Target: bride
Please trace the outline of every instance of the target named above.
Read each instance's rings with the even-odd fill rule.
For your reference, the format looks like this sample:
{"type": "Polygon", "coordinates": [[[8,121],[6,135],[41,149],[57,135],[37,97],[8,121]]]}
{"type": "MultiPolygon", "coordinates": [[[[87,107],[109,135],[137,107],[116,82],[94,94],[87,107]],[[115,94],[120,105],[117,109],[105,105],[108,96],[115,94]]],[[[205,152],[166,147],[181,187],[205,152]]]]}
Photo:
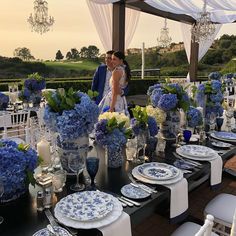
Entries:
{"type": "Polygon", "coordinates": [[[122,96],[123,91],[128,84],[129,81],[131,77],[130,69],[128,64],[125,59],[125,57],[123,53],[119,51],[117,51],[112,54],[112,61],[114,68],[112,74],[112,76],[109,83],[110,87],[109,91],[108,92],[103,98],[99,104],[99,109],[100,113],[101,113],[108,110],[108,111],[113,112],[120,112],[124,113],[129,116],[127,104],[125,96],[122,96]]]}

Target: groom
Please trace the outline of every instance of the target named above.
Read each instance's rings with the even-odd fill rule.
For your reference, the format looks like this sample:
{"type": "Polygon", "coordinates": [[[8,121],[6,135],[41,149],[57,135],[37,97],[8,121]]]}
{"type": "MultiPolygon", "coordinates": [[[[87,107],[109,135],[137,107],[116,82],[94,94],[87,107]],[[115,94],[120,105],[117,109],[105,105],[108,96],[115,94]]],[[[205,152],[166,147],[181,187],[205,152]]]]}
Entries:
{"type": "Polygon", "coordinates": [[[114,51],[112,50],[106,52],[105,60],[105,64],[101,64],[96,70],[94,76],[92,84],[92,91],[96,91],[100,94],[96,97],[96,104],[99,104],[103,97],[109,90],[109,82],[112,75],[113,66],[112,61],[112,55],[114,51]]]}

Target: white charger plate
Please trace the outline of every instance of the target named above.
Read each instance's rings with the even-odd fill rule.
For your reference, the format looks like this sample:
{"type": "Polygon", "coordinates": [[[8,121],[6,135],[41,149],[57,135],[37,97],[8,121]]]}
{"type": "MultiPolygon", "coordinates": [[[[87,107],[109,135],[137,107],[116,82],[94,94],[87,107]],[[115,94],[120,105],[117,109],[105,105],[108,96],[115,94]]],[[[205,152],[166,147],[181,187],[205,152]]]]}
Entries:
{"type": "Polygon", "coordinates": [[[123,208],[121,203],[119,200],[112,196],[113,209],[112,210],[109,214],[102,218],[96,220],[90,221],[82,221],[74,220],[64,216],[59,210],[57,204],[54,210],[55,216],[58,220],[58,221],[67,226],[72,227],[78,229],[86,229],[97,228],[105,226],[110,224],[117,220],[121,215],[123,211],[123,208]]]}
{"type": "MultiPolygon", "coordinates": [[[[71,235],[67,230],[63,228],[58,226],[54,226],[53,229],[56,231],[54,232],[61,236],[69,236],[71,235]]],[[[50,236],[52,235],[47,228],[44,228],[40,230],[33,234],[33,236],[50,236]]]]}
{"type": "Polygon", "coordinates": [[[210,137],[211,135],[211,137],[221,141],[227,142],[236,143],[236,135],[235,133],[227,132],[213,132],[215,133],[211,133],[210,137]]]}
{"type": "Polygon", "coordinates": [[[167,180],[155,180],[146,178],[141,175],[140,174],[138,171],[138,166],[136,167],[132,170],[132,174],[134,177],[142,182],[147,183],[153,184],[164,185],[172,184],[178,182],[183,178],[183,174],[181,170],[179,174],[176,178],[175,178],[167,180]]]}
{"type": "Polygon", "coordinates": [[[185,145],[183,146],[182,146],[178,148],[181,152],[182,153],[185,155],[196,157],[212,157],[210,156],[214,155],[214,150],[208,147],[200,145],[185,145]]]}
{"type": "Polygon", "coordinates": [[[214,151],[214,153],[211,157],[207,157],[197,156],[198,157],[187,155],[189,154],[182,153],[180,149],[178,147],[176,150],[177,155],[178,153],[179,155],[189,159],[200,161],[208,161],[216,159],[218,156],[217,152],[214,151]]]}

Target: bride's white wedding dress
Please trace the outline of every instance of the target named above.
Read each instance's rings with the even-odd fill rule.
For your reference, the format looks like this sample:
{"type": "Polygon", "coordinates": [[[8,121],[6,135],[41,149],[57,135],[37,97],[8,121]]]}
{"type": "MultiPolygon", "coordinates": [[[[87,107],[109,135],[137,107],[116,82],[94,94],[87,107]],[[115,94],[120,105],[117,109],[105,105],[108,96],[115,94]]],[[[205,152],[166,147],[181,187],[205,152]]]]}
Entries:
{"type": "MultiPolygon", "coordinates": [[[[99,104],[99,110],[100,114],[104,112],[104,110],[108,110],[107,109],[110,105],[112,98],[112,90],[113,78],[111,78],[109,82],[109,84],[110,88],[108,92],[103,98],[99,104]]],[[[128,117],[129,115],[127,103],[125,96],[117,95],[117,98],[115,106],[115,112],[120,112],[125,113],[128,117]]],[[[121,90],[122,90],[127,86],[125,70],[123,66],[119,66],[114,69],[116,70],[122,70],[122,76],[119,81],[119,85],[121,90]]]]}

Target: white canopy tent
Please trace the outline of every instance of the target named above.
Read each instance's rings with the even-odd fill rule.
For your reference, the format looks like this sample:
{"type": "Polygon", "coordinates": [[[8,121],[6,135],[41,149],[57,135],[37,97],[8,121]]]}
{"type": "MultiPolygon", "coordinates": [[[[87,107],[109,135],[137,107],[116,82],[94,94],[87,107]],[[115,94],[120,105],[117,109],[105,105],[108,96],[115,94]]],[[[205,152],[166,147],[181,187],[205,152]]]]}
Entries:
{"type": "Polygon", "coordinates": [[[139,17],[139,12],[141,11],[181,22],[181,28],[187,57],[190,64],[190,80],[192,81],[196,80],[197,64],[208,50],[215,38],[221,27],[221,24],[236,22],[236,0],[207,0],[207,11],[211,13],[211,21],[216,24],[216,28],[215,32],[208,40],[202,41],[199,43],[191,41],[191,27],[196,21],[198,14],[202,11],[204,0],[87,0],[88,5],[102,43],[107,50],[111,48],[123,51],[127,48],[135,32],[139,17]]]}

